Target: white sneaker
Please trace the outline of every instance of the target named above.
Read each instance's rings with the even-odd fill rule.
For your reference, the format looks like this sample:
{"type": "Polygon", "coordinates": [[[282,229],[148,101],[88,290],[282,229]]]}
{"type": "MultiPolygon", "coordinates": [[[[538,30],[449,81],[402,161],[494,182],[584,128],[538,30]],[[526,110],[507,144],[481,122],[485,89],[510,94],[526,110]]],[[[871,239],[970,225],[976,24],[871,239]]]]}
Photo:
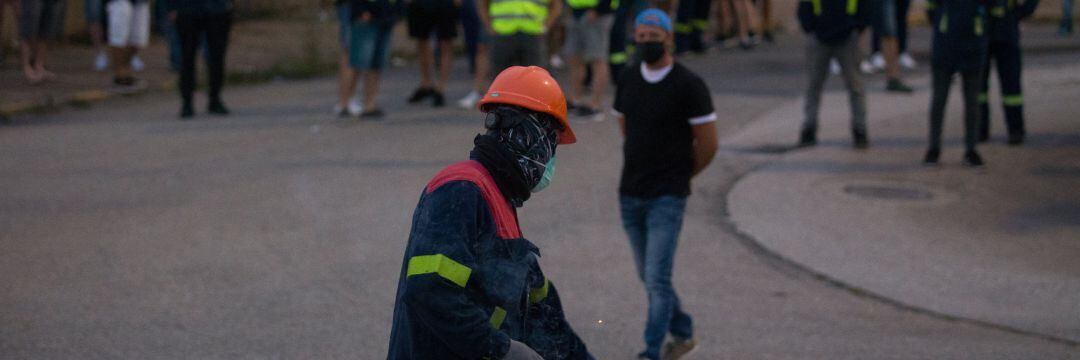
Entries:
{"type": "Polygon", "coordinates": [[[94,62],[94,69],[97,71],[103,71],[107,69],[109,65],[109,59],[104,51],[100,51],[97,55],[94,62]]]}
{"type": "Polygon", "coordinates": [[[475,107],[476,103],[480,100],[481,96],[477,91],[474,90],[469,92],[466,96],[458,101],[458,106],[466,110],[471,109],[475,107]]]}
{"type": "Polygon", "coordinates": [[[872,74],[876,72],[875,68],[870,61],[865,60],[860,63],[860,70],[865,74],[872,74]]]}
{"type": "Polygon", "coordinates": [[[830,59],[830,69],[831,73],[835,75],[841,73],[841,69],[840,65],[836,59],[832,59],[831,61],[830,59]]]}
{"type": "Polygon", "coordinates": [[[139,72],[143,71],[145,69],[145,65],[141,58],[136,55],[132,57],[131,62],[131,66],[133,71],[139,72]]]}
{"type": "Polygon", "coordinates": [[[913,69],[917,68],[918,64],[909,53],[905,52],[899,56],[899,62],[901,66],[907,69],[913,69]]]}
{"type": "Polygon", "coordinates": [[[362,105],[358,99],[354,98],[350,100],[350,101],[347,107],[348,114],[355,117],[360,115],[363,111],[362,105]]]}
{"type": "Polygon", "coordinates": [[[564,61],[560,56],[556,54],[557,55],[552,55],[549,62],[550,62],[551,66],[556,69],[562,69],[565,65],[564,61]]]}
{"type": "Polygon", "coordinates": [[[886,65],[885,59],[881,53],[875,53],[871,55],[870,60],[872,66],[878,70],[884,69],[886,65]]]}

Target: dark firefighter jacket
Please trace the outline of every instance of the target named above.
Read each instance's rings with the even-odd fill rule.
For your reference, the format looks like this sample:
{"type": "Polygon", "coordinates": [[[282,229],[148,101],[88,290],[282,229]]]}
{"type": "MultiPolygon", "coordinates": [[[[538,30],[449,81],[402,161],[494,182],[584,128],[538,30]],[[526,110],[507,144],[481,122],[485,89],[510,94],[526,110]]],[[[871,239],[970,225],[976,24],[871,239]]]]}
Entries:
{"type": "Polygon", "coordinates": [[[827,44],[837,44],[849,39],[853,32],[860,31],[869,24],[869,6],[860,0],[800,0],[797,12],[797,16],[801,27],[806,33],[814,35],[821,42],[827,44]]]}
{"type": "Polygon", "coordinates": [[[980,69],[985,65],[988,48],[988,40],[986,32],[987,10],[986,4],[991,0],[929,0],[926,5],[927,15],[934,29],[931,61],[934,66],[946,66],[960,71],[980,69]]]}
{"type": "Polygon", "coordinates": [[[525,343],[546,359],[591,359],[584,344],[567,323],[555,288],[542,273],[538,264],[539,250],[520,233],[515,211],[499,190],[488,171],[477,161],[464,161],[445,168],[435,176],[423,191],[413,217],[412,227],[401,270],[395,304],[388,359],[500,359],[507,353],[510,339],[525,343]]]}
{"type": "Polygon", "coordinates": [[[1019,22],[1024,19],[1033,14],[1038,4],[1039,0],[990,0],[988,5],[989,9],[988,29],[990,40],[995,41],[1004,41],[1014,43],[1019,43],[1019,22]]]}

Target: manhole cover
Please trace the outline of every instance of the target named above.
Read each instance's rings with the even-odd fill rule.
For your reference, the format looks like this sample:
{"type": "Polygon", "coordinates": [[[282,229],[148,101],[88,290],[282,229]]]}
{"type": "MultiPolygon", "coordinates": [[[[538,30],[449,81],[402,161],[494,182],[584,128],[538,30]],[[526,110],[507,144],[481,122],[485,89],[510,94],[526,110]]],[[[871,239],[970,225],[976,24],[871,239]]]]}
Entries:
{"type": "Polygon", "coordinates": [[[876,185],[846,185],[843,189],[844,193],[859,197],[883,200],[916,201],[926,201],[934,198],[934,194],[929,191],[917,188],[911,187],[876,185]]]}

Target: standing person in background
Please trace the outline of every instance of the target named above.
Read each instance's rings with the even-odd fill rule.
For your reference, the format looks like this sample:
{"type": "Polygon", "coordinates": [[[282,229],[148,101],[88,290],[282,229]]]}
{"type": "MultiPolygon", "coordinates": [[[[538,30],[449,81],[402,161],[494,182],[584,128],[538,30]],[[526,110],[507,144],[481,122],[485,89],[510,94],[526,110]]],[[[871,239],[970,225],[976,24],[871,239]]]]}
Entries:
{"type": "Polygon", "coordinates": [[[639,359],[676,360],[696,348],[691,317],[685,312],[671,281],[675,254],[692,177],[701,173],[712,160],[718,147],[715,123],[717,117],[712,104],[711,93],[701,78],[677,62],[667,49],[672,45],[672,28],[670,18],[660,10],[650,9],[639,14],[635,21],[635,37],[642,61],[621,74],[612,113],[617,118],[625,140],[623,144],[624,165],[619,186],[619,198],[621,217],[633,254],[639,277],[644,283],[648,296],[647,320],[644,335],[646,349],[638,355],[639,359]],[[670,332],[673,340],[665,344],[664,339],[670,332]]]}
{"type": "MultiPolygon", "coordinates": [[[[708,27],[709,12],[712,0],[679,0],[677,4],[676,21],[674,26],[675,32],[675,54],[679,55],[688,51],[692,51],[699,54],[704,53],[705,49],[703,39],[703,33],[708,27]]],[[[743,2],[745,9],[745,4],[747,0],[734,0],[743,2]]]]}
{"type": "Polygon", "coordinates": [[[1039,0],[989,0],[989,18],[987,22],[988,40],[987,59],[981,79],[981,91],[978,98],[980,105],[980,125],[979,142],[988,141],[990,132],[989,83],[990,71],[990,62],[994,63],[997,70],[1008,135],[1008,145],[1021,145],[1025,138],[1021,73],[1022,69],[1022,57],[1020,43],[1020,21],[1030,16],[1036,10],[1039,0]]]}
{"type": "Polygon", "coordinates": [[[1074,0],[1062,0],[1062,13],[1061,20],[1059,25],[1058,34],[1064,36],[1068,36],[1072,34],[1073,30],[1073,6],[1074,0]]]}
{"type": "Polygon", "coordinates": [[[620,0],[619,5],[614,9],[613,24],[610,32],[609,47],[608,52],[609,78],[617,85],[618,76],[622,71],[626,64],[630,62],[631,49],[628,45],[630,33],[629,29],[635,16],[643,9],[644,0],[620,0]]]}
{"type": "Polygon", "coordinates": [[[22,0],[19,7],[19,25],[21,58],[24,75],[31,84],[37,84],[43,81],[54,80],[57,76],[46,69],[47,57],[47,42],[59,35],[60,21],[64,7],[64,2],[60,0],[22,0]]]}
{"type": "Polygon", "coordinates": [[[565,0],[572,11],[566,21],[567,37],[563,51],[570,61],[571,83],[572,93],[567,107],[574,110],[578,116],[591,117],[599,114],[608,81],[607,53],[609,49],[610,34],[613,21],[613,8],[619,5],[612,0],[565,0]],[[592,71],[591,84],[591,95],[587,103],[583,99],[585,95],[586,67],[592,71]]]}
{"type": "Polygon", "coordinates": [[[951,86],[954,74],[960,73],[962,80],[962,90],[964,109],[964,139],[965,151],[963,161],[965,165],[972,167],[982,167],[984,162],[976,150],[977,137],[979,133],[978,104],[977,100],[983,68],[986,62],[988,43],[985,31],[987,11],[984,0],[934,0],[927,3],[927,15],[933,29],[932,60],[932,95],[929,122],[929,145],[923,161],[925,165],[938,165],[941,149],[941,136],[948,94],[951,86]]]}
{"type": "Polygon", "coordinates": [[[350,65],[350,49],[354,18],[350,0],[335,0],[335,8],[339,24],[339,47],[340,51],[339,64],[339,78],[338,99],[333,109],[334,114],[340,117],[359,116],[362,111],[362,105],[356,95],[356,88],[360,74],[350,65]]]}
{"type": "Polygon", "coordinates": [[[444,106],[445,100],[444,93],[449,74],[452,68],[452,41],[457,35],[457,21],[461,0],[401,0],[408,2],[406,6],[409,36],[416,40],[418,63],[421,75],[421,82],[419,88],[406,100],[411,104],[419,103],[430,97],[434,107],[444,106]],[[434,57],[430,39],[433,32],[436,36],[440,58],[438,64],[438,80],[433,80],[434,57]]]}
{"type": "Polygon", "coordinates": [[[363,98],[363,110],[360,114],[360,118],[367,118],[376,119],[385,116],[384,112],[376,106],[376,99],[380,83],[381,70],[388,64],[390,42],[393,26],[401,11],[400,1],[388,0],[351,0],[351,31],[349,49],[349,61],[354,72],[358,75],[362,72],[364,77],[363,98]]]}
{"type": "MultiPolygon", "coordinates": [[[[897,4],[899,0],[881,0],[870,2],[869,6],[873,6],[873,44],[880,44],[884,59],[886,78],[886,91],[905,93],[910,93],[914,90],[900,80],[900,67],[899,60],[900,48],[898,38],[900,20],[897,15],[899,11],[897,4]]],[[[902,22],[907,22],[905,17],[902,22]]]]}
{"type": "Polygon", "coordinates": [[[544,36],[558,18],[562,7],[562,0],[478,0],[478,13],[487,30],[492,35],[490,59],[492,71],[499,72],[513,65],[528,66],[532,65],[545,67],[546,46],[544,36]]]}
{"type": "MultiPolygon", "coordinates": [[[[913,69],[917,68],[917,63],[908,51],[908,16],[910,8],[911,0],[889,0],[895,3],[896,38],[898,45],[898,62],[902,68],[913,69]]],[[[864,72],[869,73],[884,69],[886,68],[885,58],[882,54],[882,45],[881,36],[875,28],[875,32],[872,38],[872,55],[868,61],[864,65],[864,72]]]]}
{"type": "MultiPolygon", "coordinates": [[[[0,0],[0,32],[4,29],[3,21],[5,17],[5,10],[7,7],[11,7],[13,11],[14,17],[16,21],[16,28],[18,28],[19,6],[20,0],[0,0]]],[[[5,47],[0,43],[0,67],[5,63],[5,56],[3,51],[5,47]]]]}
{"type": "Polygon", "coordinates": [[[758,0],[760,8],[760,21],[759,26],[762,32],[763,39],[767,42],[770,43],[774,42],[774,33],[773,33],[775,25],[772,20],[772,0],[758,0]]]}
{"type": "Polygon", "coordinates": [[[811,0],[799,2],[798,16],[801,27],[812,38],[807,41],[808,84],[804,112],[805,116],[798,145],[803,147],[816,145],[819,109],[824,83],[829,73],[830,59],[837,60],[848,91],[851,114],[851,129],[854,147],[862,150],[869,146],[867,135],[866,116],[866,97],[858,67],[859,63],[859,33],[866,27],[868,10],[856,0],[811,0]]]}
{"type": "Polygon", "coordinates": [[[91,43],[97,54],[93,65],[95,70],[99,71],[103,71],[107,69],[109,64],[109,57],[105,50],[103,22],[104,10],[103,0],[85,0],[85,18],[87,25],[87,30],[91,43]]]}
{"type": "Polygon", "coordinates": [[[150,22],[150,8],[147,0],[109,0],[105,3],[108,14],[108,39],[112,54],[111,59],[114,72],[113,84],[119,91],[129,91],[138,86],[134,75],[133,60],[139,49],[145,48],[149,44],[150,22]]]}
{"type": "Polygon", "coordinates": [[[196,55],[201,37],[206,37],[206,65],[209,71],[208,112],[215,115],[227,115],[229,112],[221,98],[221,91],[224,80],[225,54],[228,42],[228,36],[231,26],[233,5],[231,0],[166,0],[170,19],[175,23],[181,41],[182,53],[182,60],[179,89],[182,97],[181,118],[185,120],[194,116],[193,97],[196,76],[195,67],[196,55]]]}
{"type": "Polygon", "coordinates": [[[464,32],[465,48],[469,60],[470,70],[473,75],[473,86],[471,91],[458,102],[458,106],[464,109],[472,109],[482,96],[486,88],[490,63],[489,56],[489,35],[480,18],[478,7],[476,0],[463,0],[460,10],[462,26],[464,32]]]}

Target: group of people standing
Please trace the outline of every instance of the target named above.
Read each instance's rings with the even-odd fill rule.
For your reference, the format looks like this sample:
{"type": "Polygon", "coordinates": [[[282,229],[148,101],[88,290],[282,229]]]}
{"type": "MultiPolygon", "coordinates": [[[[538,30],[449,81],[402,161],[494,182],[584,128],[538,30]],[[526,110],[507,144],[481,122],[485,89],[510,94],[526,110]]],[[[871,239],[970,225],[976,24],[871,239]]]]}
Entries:
{"type": "MultiPolygon", "coordinates": [[[[929,145],[923,160],[925,165],[937,165],[940,159],[944,114],[949,90],[956,73],[961,76],[964,105],[965,150],[962,163],[974,167],[984,166],[984,161],[976,149],[977,143],[989,141],[989,76],[991,63],[996,67],[1001,86],[1001,97],[1007,126],[1009,146],[1023,144],[1025,135],[1021,81],[1020,21],[1031,16],[1039,0],[933,0],[926,3],[927,16],[933,29],[933,41],[931,61],[932,89],[929,116],[929,145]]],[[[859,56],[858,37],[864,28],[875,22],[892,22],[893,6],[902,0],[883,0],[883,8],[875,8],[860,0],[801,0],[798,12],[801,28],[810,36],[807,53],[809,84],[806,97],[805,115],[799,139],[799,146],[816,145],[817,119],[822,90],[830,59],[837,59],[848,91],[851,110],[853,145],[860,150],[869,146],[866,122],[866,96],[857,66],[859,56]]],[[[890,37],[895,26],[885,25],[881,37],[887,58],[898,53],[898,43],[890,37]]],[[[910,92],[909,88],[897,79],[894,65],[889,65],[887,90],[910,92]]]]}

